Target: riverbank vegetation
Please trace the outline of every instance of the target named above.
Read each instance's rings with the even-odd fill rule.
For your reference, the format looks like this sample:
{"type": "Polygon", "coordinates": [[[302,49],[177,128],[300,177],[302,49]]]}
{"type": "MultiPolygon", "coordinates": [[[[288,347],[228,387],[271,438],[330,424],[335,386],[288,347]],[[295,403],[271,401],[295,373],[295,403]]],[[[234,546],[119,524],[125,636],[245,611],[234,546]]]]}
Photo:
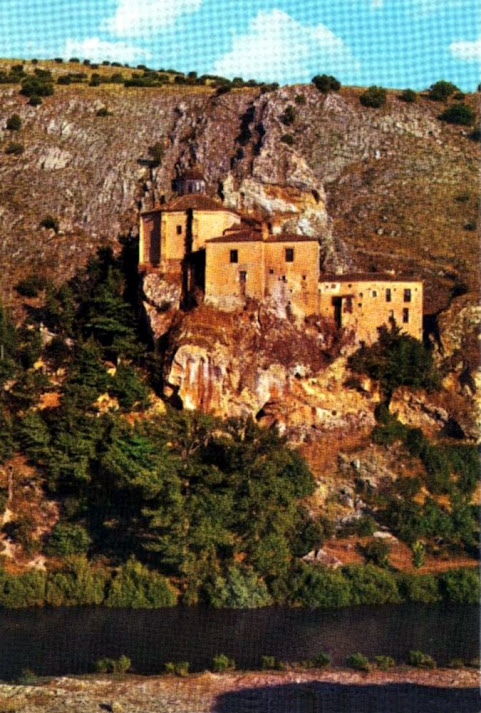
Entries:
{"type": "MultiPolygon", "coordinates": [[[[274,429],[260,428],[253,420],[220,419],[163,405],[155,395],[162,383],[161,365],[155,348],[144,333],[137,303],[137,277],[129,243],[119,259],[106,248],[69,282],[57,287],[27,276],[18,286],[19,293],[30,295],[25,323],[16,327],[7,311],[0,309],[0,461],[7,476],[0,500],[4,514],[4,536],[32,558],[47,562],[46,569],[12,570],[6,558],[0,570],[0,607],[100,605],[141,608],[163,607],[181,604],[241,608],[280,605],[323,608],[408,601],[476,603],[480,587],[475,570],[454,570],[436,576],[399,573],[390,566],[387,554],[372,546],[364,548],[368,565],[329,569],[304,562],[301,557],[321,546],[334,524],[312,514],[307,503],[316,486],[307,464],[274,429]],[[28,509],[12,517],[15,495],[13,487],[19,462],[26,464],[54,514],[39,525],[28,509]]],[[[373,525],[386,524],[396,535],[420,551],[419,541],[440,537],[456,547],[475,549],[478,527],[475,511],[470,501],[476,483],[477,463],[473,448],[434,445],[418,430],[403,426],[382,406],[372,438],[379,445],[401,439],[409,454],[424,463],[430,495],[422,504],[411,500],[422,485],[403,479],[386,495],[362,494],[374,513],[373,525]],[[449,509],[438,502],[437,495],[450,497],[449,509]]],[[[391,329],[371,352],[365,350],[352,361],[353,368],[379,379],[388,398],[398,383],[437,385],[431,362],[418,345],[391,329]],[[402,366],[402,358],[419,366],[419,375],[402,366]]]]}

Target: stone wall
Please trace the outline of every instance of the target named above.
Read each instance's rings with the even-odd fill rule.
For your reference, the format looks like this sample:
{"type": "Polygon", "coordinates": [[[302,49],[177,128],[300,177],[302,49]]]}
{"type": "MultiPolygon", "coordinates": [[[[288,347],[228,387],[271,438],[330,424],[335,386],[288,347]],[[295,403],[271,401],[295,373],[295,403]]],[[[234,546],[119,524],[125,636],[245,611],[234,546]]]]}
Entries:
{"type": "Polygon", "coordinates": [[[423,285],[421,281],[409,280],[382,280],[373,275],[372,278],[352,279],[334,276],[319,283],[320,301],[320,316],[334,320],[339,327],[344,327],[355,332],[357,340],[371,344],[378,339],[378,327],[389,324],[390,319],[394,319],[404,332],[418,339],[422,339],[423,303],[423,285]]]}

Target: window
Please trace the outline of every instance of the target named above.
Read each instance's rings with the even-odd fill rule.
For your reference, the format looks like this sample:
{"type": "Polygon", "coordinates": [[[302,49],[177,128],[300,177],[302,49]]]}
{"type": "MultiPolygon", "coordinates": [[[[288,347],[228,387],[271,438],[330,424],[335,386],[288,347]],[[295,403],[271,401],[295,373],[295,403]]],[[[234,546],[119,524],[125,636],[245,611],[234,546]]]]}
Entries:
{"type": "Polygon", "coordinates": [[[274,274],[274,270],[273,268],[269,268],[269,274],[272,274],[270,275],[274,274]]]}
{"type": "Polygon", "coordinates": [[[232,249],[234,250],[230,250],[230,263],[238,263],[238,250],[232,249]]]}
{"type": "Polygon", "coordinates": [[[405,289],[404,292],[404,302],[410,302],[411,300],[411,290],[409,289],[405,289]]]}
{"type": "Polygon", "coordinates": [[[409,323],[409,309],[407,308],[403,308],[403,323],[409,323]]]}
{"type": "Polygon", "coordinates": [[[394,312],[393,310],[389,310],[389,320],[395,319],[394,318],[394,312]]]}
{"type": "Polygon", "coordinates": [[[391,294],[391,289],[389,288],[387,288],[385,294],[386,298],[386,302],[391,302],[392,297],[391,294]]]}
{"type": "Polygon", "coordinates": [[[239,274],[240,281],[241,283],[245,283],[247,278],[247,272],[245,271],[240,271],[239,274]]]}
{"type": "Polygon", "coordinates": [[[372,297],[377,297],[377,290],[372,290],[372,297]]]}
{"type": "Polygon", "coordinates": [[[177,235],[181,235],[182,233],[182,225],[177,225],[176,227],[176,231],[177,235]]]}
{"type": "Polygon", "coordinates": [[[294,249],[292,248],[286,248],[285,251],[285,261],[288,262],[293,262],[294,260],[294,249]]]}

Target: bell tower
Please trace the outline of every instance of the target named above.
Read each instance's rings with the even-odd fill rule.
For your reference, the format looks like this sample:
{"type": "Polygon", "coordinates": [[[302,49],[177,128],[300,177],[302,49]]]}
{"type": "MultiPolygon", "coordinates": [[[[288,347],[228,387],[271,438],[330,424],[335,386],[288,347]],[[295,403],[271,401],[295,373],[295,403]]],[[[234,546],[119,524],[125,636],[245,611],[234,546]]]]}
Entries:
{"type": "Polygon", "coordinates": [[[197,165],[181,174],[177,180],[177,191],[179,195],[196,194],[205,194],[206,190],[206,182],[201,167],[197,165]]]}

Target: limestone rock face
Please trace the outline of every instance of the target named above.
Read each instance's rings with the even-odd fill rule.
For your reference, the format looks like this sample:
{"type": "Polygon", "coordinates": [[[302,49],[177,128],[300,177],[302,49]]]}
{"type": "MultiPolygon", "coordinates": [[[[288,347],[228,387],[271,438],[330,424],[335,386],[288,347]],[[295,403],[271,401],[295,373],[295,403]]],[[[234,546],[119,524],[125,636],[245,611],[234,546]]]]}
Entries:
{"type": "Polygon", "coordinates": [[[156,338],[163,336],[169,329],[179,309],[181,298],[181,286],[177,280],[170,280],[157,274],[151,273],[143,276],[142,283],[142,301],[148,320],[150,328],[156,338]]]}
{"type": "Polygon", "coordinates": [[[179,399],[184,408],[208,411],[220,416],[255,417],[260,423],[275,424],[294,441],[308,441],[318,434],[340,429],[369,428],[374,424],[373,412],[377,399],[376,395],[343,387],[347,376],[346,360],[341,355],[343,345],[320,322],[301,328],[287,320],[278,320],[272,312],[263,308],[251,311],[225,314],[204,306],[197,309],[195,315],[187,315],[169,332],[170,344],[165,365],[165,397],[179,399]]]}
{"type": "Polygon", "coordinates": [[[481,391],[481,375],[479,367],[481,328],[481,307],[473,295],[464,295],[453,300],[449,308],[438,315],[439,340],[435,352],[435,358],[444,375],[443,388],[450,394],[449,409],[450,416],[460,428],[459,435],[463,434],[479,442],[480,437],[481,413],[480,395],[481,391]]]}

